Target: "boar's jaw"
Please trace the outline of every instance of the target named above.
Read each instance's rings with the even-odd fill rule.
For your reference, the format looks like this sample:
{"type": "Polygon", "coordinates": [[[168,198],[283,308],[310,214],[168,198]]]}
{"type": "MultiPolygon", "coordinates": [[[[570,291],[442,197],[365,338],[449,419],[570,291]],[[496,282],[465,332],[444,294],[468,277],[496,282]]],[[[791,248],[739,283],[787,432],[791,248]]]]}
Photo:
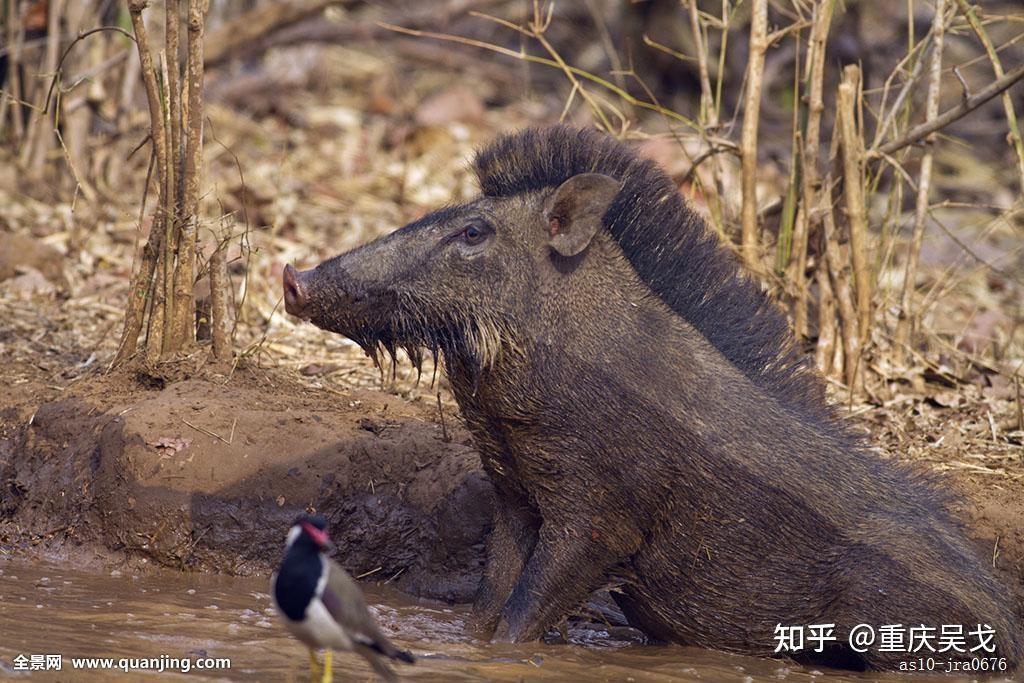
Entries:
{"type": "Polygon", "coordinates": [[[359,345],[379,367],[382,354],[387,354],[394,362],[397,348],[403,348],[417,369],[421,366],[424,348],[436,358],[440,352],[463,367],[483,368],[493,366],[501,348],[511,336],[507,325],[499,325],[459,311],[441,311],[433,315],[428,304],[401,297],[390,291],[372,291],[326,276],[320,267],[300,272],[291,265],[286,265],[282,279],[286,312],[311,322],[318,327],[347,337],[359,345]]]}

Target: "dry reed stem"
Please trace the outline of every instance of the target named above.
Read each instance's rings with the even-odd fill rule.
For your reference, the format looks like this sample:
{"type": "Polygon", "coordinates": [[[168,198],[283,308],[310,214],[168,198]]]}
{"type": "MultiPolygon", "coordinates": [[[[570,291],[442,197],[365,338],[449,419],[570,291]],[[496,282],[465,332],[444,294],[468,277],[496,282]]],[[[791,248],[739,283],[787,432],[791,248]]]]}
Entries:
{"type": "Polygon", "coordinates": [[[799,163],[801,171],[801,198],[792,238],[790,265],[787,275],[794,288],[796,298],[794,308],[795,327],[799,334],[806,330],[808,295],[805,273],[806,269],[808,237],[810,229],[810,220],[813,209],[818,204],[816,196],[820,186],[818,162],[821,120],[824,109],[823,94],[823,80],[826,45],[833,14],[835,0],[825,0],[815,4],[813,22],[809,40],[806,70],[808,100],[807,123],[799,151],[800,157],[793,163],[799,163]]]}
{"type": "Polygon", "coordinates": [[[746,75],[746,92],[744,100],[743,119],[740,148],[741,152],[741,193],[742,197],[741,220],[741,248],[743,259],[750,270],[760,273],[760,239],[757,217],[756,183],[759,115],[763,81],[765,55],[768,47],[767,0],[753,0],[752,9],[749,56],[746,75]]]}
{"type": "Polygon", "coordinates": [[[844,192],[850,239],[851,260],[853,269],[861,346],[865,346],[870,330],[872,289],[868,264],[867,223],[864,184],[864,156],[862,131],[858,130],[858,108],[861,76],[858,65],[849,65],[844,68],[843,79],[838,91],[838,122],[841,137],[843,158],[844,192]]]}
{"type": "MultiPolygon", "coordinates": [[[[897,323],[892,353],[894,361],[898,366],[904,362],[906,347],[910,341],[913,317],[911,312],[912,298],[915,287],[916,273],[928,211],[934,148],[934,136],[932,131],[925,140],[925,149],[921,164],[912,237],[908,250],[897,323]]],[[[926,102],[925,126],[937,120],[940,94],[947,0],[938,0],[932,27],[933,46],[929,70],[929,83],[926,102]]]]}

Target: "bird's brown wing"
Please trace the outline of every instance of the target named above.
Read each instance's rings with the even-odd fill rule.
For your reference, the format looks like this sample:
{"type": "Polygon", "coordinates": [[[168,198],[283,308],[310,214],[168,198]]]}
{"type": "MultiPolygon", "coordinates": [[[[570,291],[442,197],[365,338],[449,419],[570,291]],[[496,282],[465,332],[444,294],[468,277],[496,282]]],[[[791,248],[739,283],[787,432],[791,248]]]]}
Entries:
{"type": "Polygon", "coordinates": [[[327,559],[328,577],[321,600],[333,619],[344,628],[351,638],[358,644],[387,657],[411,663],[415,661],[413,656],[408,652],[400,650],[383,634],[367,607],[361,590],[355,580],[333,560],[327,559]]]}

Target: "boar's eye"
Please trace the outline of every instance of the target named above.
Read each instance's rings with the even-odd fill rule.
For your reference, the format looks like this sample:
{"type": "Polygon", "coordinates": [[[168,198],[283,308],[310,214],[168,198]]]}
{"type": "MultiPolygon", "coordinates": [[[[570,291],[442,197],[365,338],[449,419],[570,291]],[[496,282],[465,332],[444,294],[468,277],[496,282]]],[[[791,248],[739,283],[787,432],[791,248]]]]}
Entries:
{"type": "Polygon", "coordinates": [[[487,229],[482,225],[475,223],[471,223],[462,230],[462,239],[469,245],[476,245],[481,243],[486,237],[488,233],[487,229]]]}

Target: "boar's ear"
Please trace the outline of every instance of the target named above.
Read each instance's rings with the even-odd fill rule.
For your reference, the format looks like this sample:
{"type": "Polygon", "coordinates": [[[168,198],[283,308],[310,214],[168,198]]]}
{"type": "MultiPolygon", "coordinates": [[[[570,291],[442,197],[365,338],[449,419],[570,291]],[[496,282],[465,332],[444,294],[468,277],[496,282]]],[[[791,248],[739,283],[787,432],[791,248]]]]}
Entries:
{"type": "Polygon", "coordinates": [[[548,222],[550,233],[549,245],[556,252],[565,257],[576,256],[585,249],[600,228],[604,214],[621,187],[621,183],[610,176],[594,173],[577,174],[563,182],[546,202],[544,208],[544,217],[548,222]]]}

